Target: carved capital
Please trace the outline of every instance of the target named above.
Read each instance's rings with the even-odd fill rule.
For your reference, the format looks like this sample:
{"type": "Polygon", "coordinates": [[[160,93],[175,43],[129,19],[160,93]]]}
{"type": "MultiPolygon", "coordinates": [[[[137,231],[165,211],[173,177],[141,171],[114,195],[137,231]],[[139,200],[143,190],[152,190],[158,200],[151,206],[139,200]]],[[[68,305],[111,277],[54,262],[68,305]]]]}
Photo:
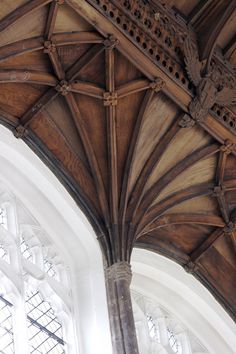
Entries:
{"type": "Polygon", "coordinates": [[[195,121],[187,114],[183,114],[185,115],[180,119],[179,123],[178,123],[180,127],[185,128],[190,128],[195,125],[195,121]]]}
{"type": "Polygon", "coordinates": [[[226,154],[227,155],[228,155],[234,151],[236,151],[236,147],[234,143],[233,143],[229,140],[227,139],[223,145],[221,146],[220,150],[226,154]]]}
{"type": "Polygon", "coordinates": [[[51,41],[48,40],[44,42],[44,53],[55,53],[56,51],[56,47],[55,43],[54,43],[51,41]]]}
{"type": "Polygon", "coordinates": [[[208,108],[202,107],[202,106],[198,98],[199,97],[195,97],[190,103],[189,108],[189,112],[191,116],[194,120],[195,122],[199,123],[204,121],[207,116],[208,112],[208,108]]]}
{"type": "Polygon", "coordinates": [[[203,122],[207,116],[209,109],[215,104],[217,97],[217,90],[213,82],[210,78],[206,77],[202,79],[197,88],[197,94],[193,100],[191,102],[189,106],[189,110],[190,114],[195,121],[198,122],[203,122]]]}
{"type": "Polygon", "coordinates": [[[156,77],[158,78],[154,78],[156,79],[150,83],[149,87],[156,92],[158,92],[164,88],[165,84],[165,83],[160,77],[156,77]]]}
{"type": "Polygon", "coordinates": [[[230,221],[224,228],[224,232],[227,234],[230,234],[236,231],[236,224],[234,222],[230,221]]]}
{"type": "Polygon", "coordinates": [[[189,262],[184,265],[183,266],[183,267],[187,273],[193,274],[197,271],[198,267],[195,263],[190,260],[189,262]]]}
{"type": "Polygon", "coordinates": [[[116,281],[127,281],[129,285],[131,282],[132,275],[130,263],[123,261],[123,262],[119,262],[114,264],[106,269],[107,274],[108,278],[112,279],[116,281]]]}
{"type": "Polygon", "coordinates": [[[117,104],[117,97],[118,97],[116,92],[105,92],[103,95],[104,102],[104,106],[116,106],[117,104]]]}
{"type": "Polygon", "coordinates": [[[22,138],[26,135],[27,131],[25,127],[21,125],[18,125],[13,131],[14,136],[17,138],[22,138]]]}
{"type": "Polygon", "coordinates": [[[225,187],[221,185],[219,186],[215,186],[213,190],[213,196],[218,197],[216,198],[220,198],[224,195],[225,191],[225,187]]]}
{"type": "Polygon", "coordinates": [[[54,88],[60,93],[60,94],[64,96],[68,94],[70,92],[71,88],[71,87],[67,81],[63,80],[54,88]]]}
{"type": "Polygon", "coordinates": [[[103,43],[106,48],[106,49],[110,49],[111,50],[115,48],[119,43],[119,40],[114,37],[113,35],[109,35],[108,38],[105,39],[103,43]]]}

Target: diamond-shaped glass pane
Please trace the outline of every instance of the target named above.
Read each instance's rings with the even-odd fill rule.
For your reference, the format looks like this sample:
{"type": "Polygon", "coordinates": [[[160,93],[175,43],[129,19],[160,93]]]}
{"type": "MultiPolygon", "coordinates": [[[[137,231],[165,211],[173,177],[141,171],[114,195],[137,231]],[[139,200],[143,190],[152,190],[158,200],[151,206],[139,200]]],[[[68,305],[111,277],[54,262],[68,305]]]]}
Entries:
{"type": "Polygon", "coordinates": [[[173,352],[177,354],[182,354],[182,348],[178,340],[174,334],[173,331],[168,328],[167,329],[167,333],[170,346],[171,347],[173,352]]]}
{"type": "Polygon", "coordinates": [[[21,242],[20,244],[20,248],[22,256],[26,259],[30,261],[33,261],[33,256],[31,252],[29,247],[25,241],[23,237],[21,237],[20,242],[21,242]]]}
{"type": "Polygon", "coordinates": [[[9,263],[9,255],[7,251],[4,246],[0,244],[0,258],[4,260],[9,263]]]}
{"type": "Polygon", "coordinates": [[[160,337],[158,325],[156,321],[155,322],[151,315],[147,315],[146,318],[147,316],[147,321],[149,332],[150,337],[155,341],[159,343],[160,343],[160,337]]]}
{"type": "Polygon", "coordinates": [[[54,264],[49,261],[46,259],[44,259],[44,269],[47,274],[51,277],[57,278],[56,277],[57,275],[56,270],[54,264]]]}
{"type": "Polygon", "coordinates": [[[3,207],[1,207],[0,210],[0,223],[6,230],[7,228],[7,216],[6,209],[3,207]]]}
{"type": "Polygon", "coordinates": [[[1,296],[0,297],[0,354],[7,354],[14,353],[13,329],[12,326],[12,304],[11,304],[5,299],[1,296]]]}
{"type": "Polygon", "coordinates": [[[65,344],[63,340],[62,327],[49,303],[43,300],[42,295],[38,292],[27,292],[26,308],[29,335],[30,353],[39,354],[65,354],[64,346],[65,344]]]}

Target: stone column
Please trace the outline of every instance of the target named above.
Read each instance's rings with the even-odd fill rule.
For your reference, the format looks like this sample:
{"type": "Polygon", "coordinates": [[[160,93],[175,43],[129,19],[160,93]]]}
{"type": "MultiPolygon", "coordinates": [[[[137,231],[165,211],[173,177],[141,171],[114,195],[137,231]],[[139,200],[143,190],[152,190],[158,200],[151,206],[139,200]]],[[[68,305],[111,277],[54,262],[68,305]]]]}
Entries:
{"type": "Polygon", "coordinates": [[[106,281],[108,301],[108,306],[110,321],[112,340],[114,354],[138,354],[138,348],[131,300],[130,285],[132,276],[130,263],[124,262],[120,262],[114,264],[106,269],[106,281]]]}

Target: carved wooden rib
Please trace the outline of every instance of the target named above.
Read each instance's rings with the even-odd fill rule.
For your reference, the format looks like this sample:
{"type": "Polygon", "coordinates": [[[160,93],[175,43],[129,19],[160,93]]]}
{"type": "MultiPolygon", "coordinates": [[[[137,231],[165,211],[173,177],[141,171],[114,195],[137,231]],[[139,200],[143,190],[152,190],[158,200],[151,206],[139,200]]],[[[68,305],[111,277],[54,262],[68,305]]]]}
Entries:
{"type": "Polygon", "coordinates": [[[128,200],[128,195],[130,179],[137,148],[138,143],[143,124],[145,113],[152,99],[154,94],[154,90],[148,89],[146,92],[141,105],[135,125],[131,139],[127,156],[124,172],[123,179],[119,212],[120,214],[120,221],[124,222],[128,200]]]}
{"type": "Polygon", "coordinates": [[[190,258],[192,262],[196,262],[213,244],[216,240],[224,234],[224,231],[221,229],[216,229],[203,243],[190,254],[190,258]]]}
{"type": "Polygon", "coordinates": [[[212,195],[213,193],[214,183],[202,183],[177,192],[170,195],[160,202],[152,206],[144,217],[137,229],[138,230],[137,234],[141,232],[147,226],[152,223],[160,216],[165,212],[171,208],[188,200],[196,198],[203,196],[212,195]]]}
{"type": "Polygon", "coordinates": [[[58,10],[59,5],[58,4],[56,1],[53,1],[50,5],[47,21],[45,29],[44,37],[48,40],[50,40],[54,30],[55,23],[58,10]]]}
{"type": "Polygon", "coordinates": [[[0,32],[11,26],[15,23],[20,19],[29,14],[43,6],[44,6],[53,1],[54,0],[29,0],[27,3],[19,7],[1,20],[0,23],[0,32]]]}
{"type": "Polygon", "coordinates": [[[225,224],[224,220],[220,217],[215,215],[206,215],[195,213],[183,213],[181,214],[174,214],[164,215],[159,218],[154,222],[149,225],[148,227],[143,230],[142,235],[163,227],[168,226],[172,224],[198,224],[219,227],[224,228],[225,224]]]}
{"type": "Polygon", "coordinates": [[[179,120],[181,119],[182,115],[179,119],[175,119],[171,126],[164,135],[161,140],[154,148],[144,166],[143,167],[131,194],[130,200],[128,208],[129,209],[128,214],[128,219],[132,217],[132,213],[134,215],[141,201],[143,195],[143,191],[146,184],[148,178],[151,174],[153,170],[158,163],[161,159],[167,148],[173,139],[176,135],[180,128],[179,125],[179,120]]]}
{"type": "Polygon", "coordinates": [[[56,86],[57,82],[56,78],[52,75],[48,73],[44,72],[29,70],[4,70],[0,71],[0,82],[3,83],[11,82],[24,83],[30,83],[43,85],[52,86],[56,86]]]}
{"type": "Polygon", "coordinates": [[[95,44],[68,70],[66,74],[66,78],[71,82],[71,81],[75,80],[79,72],[80,71],[92,61],[98,55],[104,50],[104,46],[100,44],[95,44]]]}
{"type": "Polygon", "coordinates": [[[103,99],[103,95],[105,91],[97,85],[89,82],[80,81],[76,80],[76,82],[71,83],[71,92],[79,93],[82,94],[99,99],[103,99]]]}
{"type": "Polygon", "coordinates": [[[147,210],[161,191],[173,180],[180,174],[185,170],[199,161],[206,158],[211,156],[218,152],[220,148],[218,144],[212,144],[212,145],[201,148],[195,151],[182,160],[174,166],[161,177],[145,194],[139,208],[140,209],[141,219],[147,210]]]}
{"type": "Polygon", "coordinates": [[[117,94],[119,98],[122,98],[127,96],[141,91],[146,90],[150,87],[150,81],[145,79],[140,79],[138,80],[134,80],[121,86],[116,89],[117,94]]]}
{"type": "Polygon", "coordinates": [[[65,97],[69,108],[73,118],[74,123],[77,129],[77,131],[82,141],[83,145],[89,164],[95,183],[101,208],[103,213],[104,218],[108,224],[109,220],[109,216],[107,200],[104,186],[101,174],[97,160],[92,147],[91,142],[89,138],[80,112],[76,101],[72,93],[69,92],[65,97]]]}
{"type": "Polygon", "coordinates": [[[35,118],[39,112],[43,109],[53,100],[54,100],[59,93],[53,88],[51,88],[45,93],[44,93],[42,97],[36,102],[34,106],[27,111],[21,118],[20,121],[22,126],[26,127],[29,125],[33,118],[35,118]]]}

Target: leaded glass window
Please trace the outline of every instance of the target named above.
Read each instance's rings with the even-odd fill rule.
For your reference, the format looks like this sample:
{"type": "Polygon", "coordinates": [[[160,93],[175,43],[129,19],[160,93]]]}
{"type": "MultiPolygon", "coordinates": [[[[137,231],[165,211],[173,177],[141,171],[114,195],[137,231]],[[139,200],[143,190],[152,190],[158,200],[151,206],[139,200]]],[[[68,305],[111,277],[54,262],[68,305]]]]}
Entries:
{"type": "Polygon", "coordinates": [[[2,225],[6,230],[7,228],[7,216],[6,209],[3,207],[1,207],[0,210],[0,225],[2,225]]]}
{"type": "Polygon", "coordinates": [[[47,274],[51,277],[55,277],[54,278],[58,275],[57,274],[54,264],[46,259],[44,259],[44,269],[47,274]]]}
{"type": "Polygon", "coordinates": [[[146,315],[147,319],[148,328],[150,337],[155,341],[158,342],[160,342],[160,338],[159,329],[156,321],[154,321],[153,317],[150,315],[146,315]]]}
{"type": "Polygon", "coordinates": [[[12,316],[12,308],[13,308],[12,304],[8,301],[2,296],[0,294],[0,354],[9,354],[14,353],[14,344],[13,335],[12,316]]]}
{"type": "Polygon", "coordinates": [[[169,328],[167,328],[167,334],[169,342],[170,345],[174,353],[179,354],[181,354],[182,353],[181,346],[175,335],[171,329],[169,328]]]}
{"type": "Polygon", "coordinates": [[[31,251],[27,243],[26,243],[24,238],[22,237],[21,236],[20,243],[20,247],[22,256],[26,259],[30,261],[33,261],[33,256],[31,251]]]}
{"type": "Polygon", "coordinates": [[[45,301],[42,296],[39,292],[27,292],[26,307],[27,318],[29,337],[30,353],[39,354],[45,354],[49,353],[54,354],[65,354],[64,346],[65,347],[64,339],[63,341],[62,327],[49,303],[45,301]]]}
{"type": "Polygon", "coordinates": [[[6,249],[1,243],[0,245],[0,258],[6,261],[7,262],[9,262],[9,254],[6,249]]]}

